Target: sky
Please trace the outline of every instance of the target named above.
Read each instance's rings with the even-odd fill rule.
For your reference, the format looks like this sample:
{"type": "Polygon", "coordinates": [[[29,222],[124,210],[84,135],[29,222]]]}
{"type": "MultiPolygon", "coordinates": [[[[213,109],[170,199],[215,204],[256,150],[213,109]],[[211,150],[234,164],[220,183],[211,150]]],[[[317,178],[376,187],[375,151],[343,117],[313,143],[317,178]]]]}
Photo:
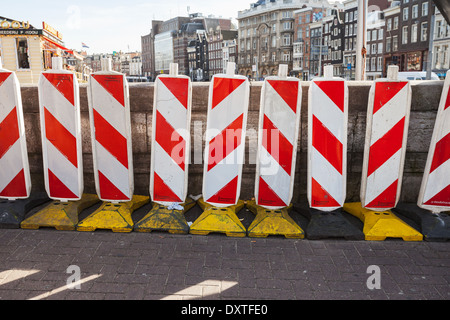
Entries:
{"type": "Polygon", "coordinates": [[[80,50],[82,41],[89,46],[88,53],[111,53],[115,51],[132,52],[141,50],[141,36],[149,34],[152,20],[166,20],[178,16],[187,16],[187,8],[190,7],[190,13],[200,12],[205,16],[212,15],[227,18],[236,18],[238,11],[248,9],[254,1],[242,0],[117,0],[80,0],[76,1],[54,0],[18,0],[14,1],[0,0],[0,15],[15,20],[29,22],[36,28],[42,28],[42,22],[44,21],[62,33],[66,48],[80,50]]]}

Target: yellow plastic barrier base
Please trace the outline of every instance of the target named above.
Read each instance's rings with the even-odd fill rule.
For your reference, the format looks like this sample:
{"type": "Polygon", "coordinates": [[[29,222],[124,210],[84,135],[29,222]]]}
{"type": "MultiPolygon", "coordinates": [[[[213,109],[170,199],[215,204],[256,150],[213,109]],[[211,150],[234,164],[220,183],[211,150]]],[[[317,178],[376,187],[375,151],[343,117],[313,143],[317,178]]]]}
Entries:
{"type": "Polygon", "coordinates": [[[83,194],[81,199],[77,201],[63,202],[55,201],[25,220],[21,224],[21,228],[34,230],[43,227],[53,227],[58,230],[63,231],[71,231],[75,230],[78,223],[78,216],[83,210],[92,206],[100,201],[97,195],[93,194],[83,194]]]}
{"type": "Polygon", "coordinates": [[[423,235],[396,216],[390,210],[384,211],[373,211],[362,207],[361,203],[346,203],[343,207],[344,210],[358,218],[364,223],[363,232],[365,236],[365,240],[382,241],[388,237],[395,238],[401,238],[405,241],[423,241],[423,235]]]}
{"type": "Polygon", "coordinates": [[[246,230],[236,214],[238,212],[243,208],[245,204],[242,200],[239,200],[237,204],[229,207],[222,208],[214,207],[203,200],[201,197],[198,201],[199,205],[204,211],[190,227],[190,233],[196,235],[207,235],[212,232],[223,233],[230,237],[246,237],[246,230]]]}
{"type": "Polygon", "coordinates": [[[248,201],[246,205],[248,209],[256,215],[256,217],[249,227],[248,232],[248,237],[255,237],[264,238],[270,235],[280,235],[290,239],[303,239],[305,235],[303,230],[298,225],[289,215],[289,213],[292,208],[292,204],[288,207],[277,210],[270,210],[257,205],[255,201],[248,201]]]}
{"type": "Polygon", "coordinates": [[[187,198],[186,202],[180,205],[183,207],[183,210],[177,210],[173,209],[171,210],[164,206],[159,204],[155,203],[151,211],[134,226],[134,230],[138,232],[151,232],[155,230],[164,231],[174,234],[185,234],[189,233],[189,226],[185,218],[184,214],[189,210],[195,205],[195,201],[190,198],[187,198]]]}
{"type": "Polygon", "coordinates": [[[149,197],[145,196],[133,196],[131,201],[115,204],[108,202],[104,202],[101,207],[79,223],[77,227],[77,231],[91,232],[97,229],[109,229],[114,232],[121,233],[132,232],[134,224],[131,215],[136,210],[149,202],[149,197]]]}

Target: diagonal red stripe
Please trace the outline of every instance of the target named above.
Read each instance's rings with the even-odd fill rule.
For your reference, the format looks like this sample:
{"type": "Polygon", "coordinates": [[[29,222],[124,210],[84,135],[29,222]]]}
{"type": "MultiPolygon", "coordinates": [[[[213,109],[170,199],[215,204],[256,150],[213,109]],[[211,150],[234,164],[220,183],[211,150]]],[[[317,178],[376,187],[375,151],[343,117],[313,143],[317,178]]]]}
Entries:
{"type": "Polygon", "coordinates": [[[224,78],[216,77],[214,80],[213,94],[212,101],[212,108],[210,109],[213,109],[228,96],[238,88],[241,84],[245,82],[245,79],[238,79],[224,78]]]}
{"type": "Polygon", "coordinates": [[[298,90],[299,82],[297,81],[286,81],[272,80],[268,80],[268,82],[273,88],[288,105],[293,111],[295,114],[297,110],[298,90]]]}
{"type": "Polygon", "coordinates": [[[430,173],[434,171],[437,168],[450,159],[450,133],[449,133],[441,139],[441,140],[436,143],[435,151],[433,156],[432,165],[431,163],[430,173]]]}
{"type": "Polygon", "coordinates": [[[125,106],[124,88],[123,75],[92,75],[93,78],[111,95],[123,106],[125,106]]]}
{"type": "Polygon", "coordinates": [[[344,111],[344,96],[345,92],[344,87],[344,81],[316,81],[315,83],[333,102],[343,113],[344,111]]]}
{"type": "Polygon", "coordinates": [[[102,199],[104,199],[122,201],[130,200],[130,198],[123,194],[105,175],[103,175],[101,171],[98,171],[99,183],[100,195],[102,199]]]}
{"type": "Polygon", "coordinates": [[[185,202],[179,198],[167,185],[155,171],[154,173],[154,191],[153,200],[155,201],[172,202],[176,202],[180,203],[185,202]]]}
{"type": "Polygon", "coordinates": [[[11,111],[0,124],[0,158],[4,156],[4,155],[14,144],[20,137],[19,133],[17,113],[17,109],[15,106],[11,111]]]}
{"type": "Polygon", "coordinates": [[[374,114],[380,109],[396,95],[401,90],[407,85],[407,82],[378,82],[376,84],[373,113],[374,114]]]}
{"type": "Polygon", "coordinates": [[[273,190],[264,180],[261,176],[259,182],[258,203],[259,205],[274,206],[278,207],[279,206],[286,207],[287,205],[273,190]]]}
{"type": "Polygon", "coordinates": [[[243,114],[242,114],[237,118],[225,129],[218,135],[211,140],[209,144],[208,167],[207,171],[209,171],[225,158],[241,144],[242,131],[243,121],[243,114]]]}
{"type": "Polygon", "coordinates": [[[405,122],[405,118],[402,118],[396,125],[370,147],[370,150],[367,176],[369,176],[375,171],[389,159],[399,150],[402,148],[404,129],[405,122]]]}
{"type": "Polygon", "coordinates": [[[18,197],[22,198],[27,196],[27,193],[25,179],[24,170],[22,169],[9,183],[2,191],[1,189],[0,195],[1,197],[12,198],[18,197]]]}
{"type": "Polygon", "coordinates": [[[62,74],[46,73],[42,73],[47,80],[73,105],[74,105],[74,84],[73,75],[69,74],[62,74]]]}
{"type": "Polygon", "coordinates": [[[186,142],[183,137],[179,135],[169,122],[163,117],[159,111],[157,110],[156,115],[155,140],[175,162],[180,166],[183,171],[185,170],[185,162],[186,142]]]}
{"type": "Polygon", "coordinates": [[[45,131],[47,140],[67,158],[74,166],[78,168],[77,153],[77,147],[76,138],[54,117],[44,106],[45,131]]]}
{"type": "Polygon", "coordinates": [[[426,205],[443,206],[450,206],[450,184],[449,184],[424,204],[426,205]]]}
{"type": "Polygon", "coordinates": [[[49,169],[48,168],[49,189],[50,193],[49,195],[50,197],[66,199],[78,199],[79,197],[72,192],[53,172],[49,169]]]}
{"type": "Polygon", "coordinates": [[[214,195],[207,200],[207,202],[217,203],[224,204],[234,204],[236,201],[237,192],[238,176],[237,176],[233,179],[214,195]]]}
{"type": "Polygon", "coordinates": [[[339,207],[341,206],[323,187],[313,178],[311,178],[311,206],[314,207],[339,207]]]}
{"type": "Polygon", "coordinates": [[[128,169],[128,160],[127,139],[124,137],[111,125],[93,108],[95,131],[95,139],[114,157],[125,167],[128,169]]]}
{"type": "Polygon", "coordinates": [[[0,87],[3,84],[12,73],[10,72],[0,72],[0,87]]]}
{"type": "Polygon", "coordinates": [[[376,208],[391,208],[395,206],[396,197],[397,191],[398,180],[396,180],[373,200],[368,204],[365,205],[365,207],[376,208]]]}
{"type": "Polygon", "coordinates": [[[165,85],[170,92],[174,95],[183,106],[187,109],[188,105],[188,86],[189,82],[188,79],[182,78],[174,78],[160,77],[161,82],[165,85]]]}
{"type": "Polygon", "coordinates": [[[343,146],[341,142],[317,119],[317,117],[313,116],[312,140],[312,144],[315,149],[342,175],[343,171],[343,146]]]}
{"type": "Polygon", "coordinates": [[[293,152],[293,146],[273,123],[266,115],[264,115],[263,128],[263,138],[262,142],[263,146],[267,151],[279,164],[286,172],[289,175],[291,175],[292,160],[293,152]]]}

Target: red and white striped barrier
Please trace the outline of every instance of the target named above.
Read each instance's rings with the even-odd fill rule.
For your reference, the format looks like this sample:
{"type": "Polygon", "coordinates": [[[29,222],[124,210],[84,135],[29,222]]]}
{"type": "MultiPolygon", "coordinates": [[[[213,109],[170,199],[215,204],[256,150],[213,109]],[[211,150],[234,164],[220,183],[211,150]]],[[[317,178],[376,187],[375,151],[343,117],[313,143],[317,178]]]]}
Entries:
{"type": "Polygon", "coordinates": [[[73,73],[62,70],[62,57],[52,57],[53,70],[41,73],[39,83],[39,99],[42,143],[45,183],[47,193],[51,199],[63,201],[80,200],[83,192],[83,168],[82,157],[79,88],[77,79],[73,73]]]}
{"type": "Polygon", "coordinates": [[[157,77],[155,84],[152,137],[151,167],[150,184],[150,194],[153,201],[164,206],[169,206],[174,203],[184,203],[187,195],[188,171],[188,167],[190,160],[190,129],[191,113],[192,85],[189,77],[178,75],[178,65],[171,64],[170,69],[171,71],[169,75],[161,75],[157,77]]]}
{"type": "Polygon", "coordinates": [[[30,195],[31,187],[31,183],[27,151],[24,122],[20,86],[19,82],[14,72],[3,69],[0,59],[0,198],[12,200],[19,199],[27,199],[30,195]]]}
{"type": "Polygon", "coordinates": [[[102,59],[102,71],[90,75],[88,93],[91,131],[92,145],[94,161],[94,171],[97,194],[102,201],[113,202],[126,202],[132,199],[134,188],[132,152],[131,129],[128,84],[125,75],[111,70],[111,59],[102,59]]]}
{"type": "Polygon", "coordinates": [[[227,74],[214,76],[211,82],[209,94],[207,121],[205,157],[203,183],[203,199],[212,206],[221,207],[236,205],[239,199],[242,174],[242,168],[244,159],[246,128],[249,100],[249,82],[245,76],[234,75],[234,63],[228,63],[227,74]]]}
{"type": "Polygon", "coordinates": [[[450,71],[448,71],[446,76],[436,120],[429,151],[421,187],[418,200],[418,206],[436,213],[450,210],[450,93],[449,89],[450,85],[450,71]]]}
{"type": "Polygon", "coordinates": [[[316,79],[311,82],[309,93],[308,132],[308,169],[307,194],[310,207],[323,211],[332,211],[342,207],[346,198],[347,138],[348,108],[348,88],[345,79],[333,77],[332,68],[325,68],[325,77],[316,79]]]}
{"type": "Polygon", "coordinates": [[[366,137],[360,197],[363,207],[373,210],[385,210],[394,208],[398,202],[400,194],[407,139],[411,100],[411,89],[408,81],[396,81],[398,69],[390,66],[388,73],[388,79],[380,79],[375,81],[369,94],[369,101],[367,115],[366,137]]]}
{"type": "Polygon", "coordinates": [[[287,77],[287,66],[281,64],[279,76],[266,78],[262,90],[259,126],[259,137],[256,172],[255,191],[256,204],[271,210],[276,210],[289,206],[292,199],[298,138],[299,132],[302,88],[298,78],[287,77]]]}

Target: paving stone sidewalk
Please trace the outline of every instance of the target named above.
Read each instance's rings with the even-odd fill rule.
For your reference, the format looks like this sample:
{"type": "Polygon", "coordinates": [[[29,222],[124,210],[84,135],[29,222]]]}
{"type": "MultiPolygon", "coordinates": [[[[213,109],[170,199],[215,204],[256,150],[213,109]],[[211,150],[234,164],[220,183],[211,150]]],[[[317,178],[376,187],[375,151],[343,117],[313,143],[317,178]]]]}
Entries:
{"type": "Polygon", "coordinates": [[[334,240],[293,240],[276,237],[264,238],[232,238],[219,234],[211,234],[207,236],[173,235],[166,233],[135,233],[119,234],[101,230],[94,233],[58,231],[52,229],[28,230],[0,230],[0,299],[15,300],[31,299],[86,300],[161,300],[201,299],[208,300],[293,300],[354,299],[363,300],[393,299],[450,300],[450,243],[426,242],[405,242],[401,240],[388,240],[381,242],[334,240]],[[380,267],[380,289],[368,290],[367,281],[372,274],[366,271],[371,264],[380,267]],[[71,265],[78,266],[81,273],[80,289],[67,289],[67,279],[75,274],[66,272],[71,265]]]}

